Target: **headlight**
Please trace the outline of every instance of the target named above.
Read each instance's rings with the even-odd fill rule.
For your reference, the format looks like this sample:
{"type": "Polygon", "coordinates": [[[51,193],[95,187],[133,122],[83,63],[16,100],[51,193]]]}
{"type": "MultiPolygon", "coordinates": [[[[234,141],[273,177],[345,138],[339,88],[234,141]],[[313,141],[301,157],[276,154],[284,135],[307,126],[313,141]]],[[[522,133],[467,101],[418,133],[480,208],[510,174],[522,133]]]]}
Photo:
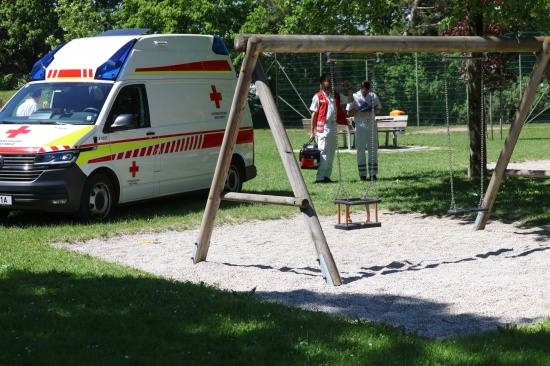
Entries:
{"type": "Polygon", "coordinates": [[[79,150],[67,150],[65,151],[51,152],[38,154],[35,158],[34,163],[35,166],[52,166],[59,167],[71,165],[73,163],[77,160],[79,154],[79,150]]]}

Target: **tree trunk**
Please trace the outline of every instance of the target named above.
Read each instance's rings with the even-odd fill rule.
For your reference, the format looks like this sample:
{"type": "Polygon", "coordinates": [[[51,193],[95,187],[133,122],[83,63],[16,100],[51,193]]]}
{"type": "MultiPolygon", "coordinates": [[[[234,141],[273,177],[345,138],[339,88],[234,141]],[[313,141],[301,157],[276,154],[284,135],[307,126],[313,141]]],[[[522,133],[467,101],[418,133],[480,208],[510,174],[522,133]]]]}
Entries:
{"type": "Polygon", "coordinates": [[[421,0],[415,0],[411,12],[409,20],[407,26],[407,28],[403,34],[403,36],[409,36],[409,32],[412,27],[414,27],[414,24],[416,20],[417,9],[419,5],[420,1],[421,0]]]}
{"type": "MultiPolygon", "coordinates": [[[[485,146],[485,135],[481,131],[486,131],[485,122],[485,112],[482,101],[484,94],[482,87],[482,80],[483,62],[473,58],[468,64],[468,92],[469,96],[468,103],[468,124],[470,147],[470,162],[468,172],[470,177],[480,177],[482,172],[486,173],[486,149],[481,148],[485,146]],[[484,122],[482,127],[482,121],[484,122]]],[[[474,14],[469,16],[468,22],[469,26],[469,36],[483,36],[483,14],[474,14]]],[[[473,53],[472,57],[482,57],[482,53],[473,53]]]]}

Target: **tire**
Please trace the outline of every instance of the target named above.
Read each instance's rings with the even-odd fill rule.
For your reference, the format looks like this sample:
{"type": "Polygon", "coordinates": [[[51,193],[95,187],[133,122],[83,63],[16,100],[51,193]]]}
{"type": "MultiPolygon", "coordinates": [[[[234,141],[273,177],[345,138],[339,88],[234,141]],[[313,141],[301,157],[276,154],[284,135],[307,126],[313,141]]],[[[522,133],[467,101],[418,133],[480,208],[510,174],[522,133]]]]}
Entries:
{"type": "Polygon", "coordinates": [[[231,162],[228,172],[228,174],[224,189],[225,191],[232,192],[241,192],[244,181],[244,171],[243,164],[238,160],[234,158],[231,162]]]}
{"type": "Polygon", "coordinates": [[[111,217],[114,211],[115,205],[115,192],[111,181],[105,174],[94,174],[87,180],[82,193],[80,207],[76,214],[78,220],[88,222],[98,222],[105,221],[111,217]]]}

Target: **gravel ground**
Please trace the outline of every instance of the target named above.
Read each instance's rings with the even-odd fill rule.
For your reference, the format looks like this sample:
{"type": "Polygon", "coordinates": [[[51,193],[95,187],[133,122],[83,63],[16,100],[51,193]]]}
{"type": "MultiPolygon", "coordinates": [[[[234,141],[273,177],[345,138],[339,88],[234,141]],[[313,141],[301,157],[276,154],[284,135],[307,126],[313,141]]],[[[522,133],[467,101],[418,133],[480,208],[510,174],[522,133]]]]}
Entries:
{"type": "MultiPolygon", "coordinates": [[[[55,245],[181,281],[202,282],[224,289],[236,291],[255,291],[261,298],[314,311],[348,315],[354,317],[403,327],[406,331],[433,338],[446,338],[490,330],[508,324],[529,324],[550,317],[550,226],[532,227],[490,220],[484,231],[472,231],[474,217],[438,217],[383,211],[379,213],[382,227],[347,231],[335,229],[336,217],[319,218],[344,285],[331,287],[324,281],[316,258],[314,246],[303,219],[299,214],[290,219],[250,222],[238,225],[215,226],[206,262],[193,264],[191,258],[199,229],[158,234],[126,236],[73,243],[59,243],[55,245]]],[[[509,164],[509,168],[550,170],[550,160],[509,164]]],[[[364,213],[356,212],[355,220],[364,218],[364,213]]]]}
{"type": "Polygon", "coordinates": [[[254,289],[261,298],[310,310],[350,316],[404,327],[406,331],[433,338],[445,338],[496,329],[498,325],[532,323],[550,316],[550,227],[525,227],[491,220],[484,231],[472,231],[473,219],[437,217],[382,211],[379,216],[383,227],[346,231],[334,229],[336,217],[321,217],[320,221],[344,285],[331,287],[325,283],[316,260],[314,247],[301,216],[283,220],[257,221],[239,225],[215,226],[207,261],[192,265],[191,258],[199,230],[119,237],[56,245],[180,281],[203,282],[226,290],[247,291],[254,289]]]}

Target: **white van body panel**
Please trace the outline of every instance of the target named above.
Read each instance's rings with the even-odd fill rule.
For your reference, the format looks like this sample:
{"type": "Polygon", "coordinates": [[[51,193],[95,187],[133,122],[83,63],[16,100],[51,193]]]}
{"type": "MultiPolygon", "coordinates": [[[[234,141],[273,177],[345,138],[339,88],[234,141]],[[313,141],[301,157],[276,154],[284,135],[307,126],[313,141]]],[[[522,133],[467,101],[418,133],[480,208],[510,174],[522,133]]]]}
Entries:
{"type": "MultiPolygon", "coordinates": [[[[214,52],[216,37],[199,35],[152,35],[128,36],[122,35],[72,40],[56,51],[45,68],[36,68],[37,81],[30,82],[11,99],[0,113],[0,158],[12,159],[14,153],[40,156],[44,151],[67,152],[66,159],[74,157],[74,164],[41,165],[40,179],[27,181],[22,187],[32,196],[38,181],[42,179],[41,186],[48,186],[48,176],[55,177],[56,197],[66,197],[67,203],[60,203],[63,199],[24,199],[17,194],[17,185],[0,172],[0,196],[11,197],[12,205],[0,206],[0,210],[31,209],[66,212],[81,211],[88,202],[81,192],[92,176],[108,177],[116,194],[116,204],[120,204],[186,192],[210,187],[231,107],[236,85],[236,74],[228,55],[214,52]],[[18,116],[16,110],[37,88],[42,94],[38,110],[28,117],[18,116]],[[118,126],[119,117],[124,117],[132,123],[118,126]],[[63,195],[64,181],[68,193],[63,195]]],[[[234,150],[234,162],[242,182],[255,177],[253,130],[250,113],[246,107],[234,150]]],[[[109,184],[99,183],[98,192],[109,191],[109,184]]],[[[59,158],[47,156],[46,160],[59,158]]]]}

